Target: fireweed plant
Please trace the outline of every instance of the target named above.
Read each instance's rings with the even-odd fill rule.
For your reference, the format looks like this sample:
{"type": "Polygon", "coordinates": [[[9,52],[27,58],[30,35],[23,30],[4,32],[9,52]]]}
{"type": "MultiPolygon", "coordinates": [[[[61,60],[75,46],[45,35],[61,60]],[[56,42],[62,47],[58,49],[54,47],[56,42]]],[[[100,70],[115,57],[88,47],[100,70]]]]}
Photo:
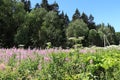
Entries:
{"type": "Polygon", "coordinates": [[[0,79],[3,80],[120,80],[120,50],[119,46],[111,46],[109,47],[102,48],[100,47],[84,48],[80,49],[63,49],[59,48],[45,49],[44,50],[40,49],[19,49],[15,48],[9,49],[0,49],[0,79]]]}

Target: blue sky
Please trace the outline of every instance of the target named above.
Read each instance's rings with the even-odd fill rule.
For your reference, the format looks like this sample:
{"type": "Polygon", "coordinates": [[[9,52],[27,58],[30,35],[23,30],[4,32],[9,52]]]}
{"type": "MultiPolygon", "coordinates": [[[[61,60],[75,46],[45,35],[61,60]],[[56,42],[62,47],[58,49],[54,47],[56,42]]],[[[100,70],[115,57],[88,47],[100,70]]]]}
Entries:
{"type": "MultiPolygon", "coordinates": [[[[102,22],[106,24],[106,26],[108,22],[109,23],[115,28],[116,32],[120,32],[120,8],[119,10],[120,6],[120,0],[52,0],[48,0],[49,4],[51,4],[55,1],[59,4],[59,9],[60,11],[64,11],[65,14],[66,12],[71,20],[72,16],[74,13],[77,7],[79,9],[80,13],[84,12],[88,15],[92,14],[94,16],[94,20],[96,23],[97,24],[102,23],[102,22]]],[[[42,0],[31,0],[31,4],[33,8],[36,3],[41,3],[42,0]]]]}

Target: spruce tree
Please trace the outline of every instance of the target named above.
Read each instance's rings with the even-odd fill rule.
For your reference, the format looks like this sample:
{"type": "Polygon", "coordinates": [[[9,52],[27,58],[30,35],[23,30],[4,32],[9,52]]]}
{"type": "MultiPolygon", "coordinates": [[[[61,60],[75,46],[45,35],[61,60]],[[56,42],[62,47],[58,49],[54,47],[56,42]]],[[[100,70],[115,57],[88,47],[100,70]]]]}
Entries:
{"type": "Polygon", "coordinates": [[[72,19],[73,21],[77,19],[80,19],[81,15],[80,17],[80,13],[78,9],[76,9],[75,13],[73,15],[72,19]]]}
{"type": "Polygon", "coordinates": [[[47,0],[42,0],[42,2],[40,6],[42,8],[46,9],[48,12],[49,8],[48,10],[49,5],[47,0]]]}
{"type": "Polygon", "coordinates": [[[88,19],[88,28],[91,29],[96,29],[95,22],[94,21],[94,17],[90,14],[89,18],[88,19]]]}
{"type": "Polygon", "coordinates": [[[70,22],[69,18],[67,14],[65,14],[65,19],[64,17],[65,23],[65,24],[67,27],[70,22]]]}
{"type": "Polygon", "coordinates": [[[49,10],[51,11],[60,12],[58,11],[59,7],[58,3],[54,2],[53,4],[49,6],[49,10]]]}
{"type": "Polygon", "coordinates": [[[31,1],[29,0],[21,0],[21,3],[22,1],[24,5],[24,9],[29,12],[31,11],[31,1]]]}
{"type": "Polygon", "coordinates": [[[36,3],[35,8],[36,10],[36,8],[40,8],[40,7],[39,3],[36,3]]]}
{"type": "Polygon", "coordinates": [[[88,23],[88,16],[83,12],[81,16],[81,18],[87,25],[88,23]]]}

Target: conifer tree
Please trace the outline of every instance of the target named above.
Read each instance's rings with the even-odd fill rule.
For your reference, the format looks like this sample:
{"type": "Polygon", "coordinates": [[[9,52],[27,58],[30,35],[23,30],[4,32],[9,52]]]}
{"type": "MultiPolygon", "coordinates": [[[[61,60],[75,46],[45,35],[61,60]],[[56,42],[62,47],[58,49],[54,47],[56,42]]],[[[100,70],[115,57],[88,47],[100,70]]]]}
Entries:
{"type": "Polygon", "coordinates": [[[42,8],[46,8],[44,9],[49,10],[48,7],[49,7],[48,0],[42,0],[42,2],[40,6],[42,8]]]}
{"type": "Polygon", "coordinates": [[[39,3],[36,3],[35,8],[36,10],[36,8],[40,8],[40,7],[39,3]]]}
{"type": "Polygon", "coordinates": [[[54,2],[53,4],[49,5],[49,11],[51,11],[60,12],[58,11],[59,7],[58,3],[54,2]]]}
{"type": "Polygon", "coordinates": [[[31,11],[31,1],[29,0],[21,0],[21,3],[22,1],[24,5],[24,9],[29,12],[31,11]]]}
{"type": "Polygon", "coordinates": [[[88,19],[88,28],[91,29],[96,29],[95,22],[94,21],[94,17],[90,14],[89,18],[88,19]]]}
{"type": "Polygon", "coordinates": [[[81,16],[81,18],[87,25],[88,23],[88,16],[83,12],[81,16]]]}
{"type": "Polygon", "coordinates": [[[77,19],[80,19],[81,15],[80,17],[80,13],[78,9],[76,9],[75,13],[73,15],[72,19],[73,21],[77,19]]]}

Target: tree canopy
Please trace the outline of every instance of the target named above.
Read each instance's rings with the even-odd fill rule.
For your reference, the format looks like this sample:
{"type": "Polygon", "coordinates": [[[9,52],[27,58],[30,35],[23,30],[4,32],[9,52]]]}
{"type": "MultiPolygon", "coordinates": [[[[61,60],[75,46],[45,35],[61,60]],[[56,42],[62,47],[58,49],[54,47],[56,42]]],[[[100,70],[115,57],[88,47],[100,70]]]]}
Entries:
{"type": "Polygon", "coordinates": [[[82,40],[83,47],[84,46],[88,46],[93,45],[100,46],[104,46],[104,35],[110,44],[119,44],[120,39],[119,38],[120,35],[119,32],[115,32],[114,27],[109,24],[107,25],[103,24],[105,23],[97,24],[96,24],[94,20],[94,16],[92,14],[88,15],[84,12],[80,12],[78,8],[77,7],[72,17],[72,20],[70,20],[67,14],[62,11],[59,10],[59,4],[56,2],[51,3],[53,4],[49,4],[48,0],[42,0],[42,2],[40,3],[36,3],[35,7],[33,8],[31,8],[31,1],[29,0],[0,0],[0,47],[9,48],[16,46],[16,47],[21,44],[25,45],[25,47],[31,47],[29,46],[40,48],[45,48],[49,42],[50,42],[53,47],[61,47],[65,48],[70,47],[68,43],[68,38],[74,37],[78,38],[80,37],[84,37],[82,40]]]}

